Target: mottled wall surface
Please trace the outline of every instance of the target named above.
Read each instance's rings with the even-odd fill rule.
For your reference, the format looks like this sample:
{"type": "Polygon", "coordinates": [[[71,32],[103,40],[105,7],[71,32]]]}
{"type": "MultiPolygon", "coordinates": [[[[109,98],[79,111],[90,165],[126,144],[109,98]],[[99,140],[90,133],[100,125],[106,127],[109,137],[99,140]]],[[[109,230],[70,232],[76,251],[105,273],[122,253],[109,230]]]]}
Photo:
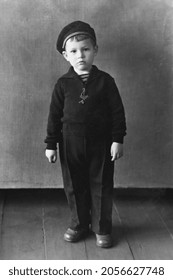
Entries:
{"type": "Polygon", "coordinates": [[[46,126],[51,93],[57,78],[68,69],[68,65],[56,51],[55,47],[57,36],[63,26],[74,20],[84,20],[94,26],[98,37],[99,53],[95,62],[97,66],[113,75],[119,88],[125,106],[128,130],[128,134],[125,139],[125,156],[116,163],[116,186],[129,187],[172,187],[173,183],[173,108],[172,91],[173,87],[172,78],[173,56],[173,0],[167,0],[79,0],[0,0],[0,153],[0,187],[62,187],[61,170],[59,163],[50,165],[44,156],[44,150],[45,146],[43,142],[46,135],[46,126]]]}

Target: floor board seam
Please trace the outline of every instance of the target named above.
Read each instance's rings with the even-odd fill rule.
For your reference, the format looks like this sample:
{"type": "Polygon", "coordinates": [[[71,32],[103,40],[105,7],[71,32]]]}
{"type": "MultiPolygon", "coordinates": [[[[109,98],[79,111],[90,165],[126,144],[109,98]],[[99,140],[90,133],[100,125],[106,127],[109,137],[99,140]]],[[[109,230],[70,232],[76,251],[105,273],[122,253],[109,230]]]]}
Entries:
{"type": "Polygon", "coordinates": [[[164,220],[160,214],[159,213],[160,218],[165,226],[165,227],[167,231],[170,235],[170,236],[173,241],[173,235],[169,229],[169,228],[164,220]]]}
{"type": "MultiPolygon", "coordinates": [[[[6,191],[3,198],[3,200],[1,209],[2,213],[1,211],[0,224],[0,248],[2,248],[2,244],[3,240],[2,241],[3,228],[4,218],[5,210],[5,206],[7,199],[6,191]]],[[[3,254],[1,250],[0,251],[0,259],[3,259],[3,254]]]]}
{"type": "Polygon", "coordinates": [[[0,221],[1,228],[0,226],[0,236],[2,236],[2,231],[4,218],[4,214],[5,210],[4,212],[5,206],[5,205],[7,198],[5,193],[3,200],[1,210],[2,208],[2,211],[0,219],[1,223],[0,221]]]}
{"type": "Polygon", "coordinates": [[[170,236],[173,241],[173,235],[171,231],[170,232],[169,227],[162,216],[157,209],[158,208],[154,206],[155,210],[157,213],[162,222],[170,236]]]}
{"type": "MultiPolygon", "coordinates": [[[[116,205],[115,200],[113,203],[113,207],[116,213],[121,226],[123,226],[123,224],[122,220],[118,211],[118,209],[116,205]]],[[[135,256],[134,256],[132,248],[129,242],[127,237],[125,237],[127,243],[132,256],[133,260],[135,260],[135,256]]]]}
{"type": "Polygon", "coordinates": [[[88,254],[86,242],[86,240],[84,240],[85,252],[87,261],[89,259],[88,254]]]}
{"type": "Polygon", "coordinates": [[[42,225],[43,237],[44,251],[44,256],[46,260],[48,259],[47,252],[47,241],[46,236],[45,221],[45,214],[44,207],[42,207],[42,225]]]}

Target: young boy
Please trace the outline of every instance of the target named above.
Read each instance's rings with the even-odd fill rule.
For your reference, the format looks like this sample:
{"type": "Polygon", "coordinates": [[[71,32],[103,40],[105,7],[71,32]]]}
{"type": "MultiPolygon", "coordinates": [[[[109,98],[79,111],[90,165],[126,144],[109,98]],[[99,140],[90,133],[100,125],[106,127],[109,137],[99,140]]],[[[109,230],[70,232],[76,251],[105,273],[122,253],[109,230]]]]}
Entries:
{"type": "Polygon", "coordinates": [[[98,247],[107,248],[112,246],[111,232],[112,226],[112,203],[114,160],[119,159],[123,154],[123,139],[126,134],[126,127],[124,109],[121,98],[113,78],[109,74],[98,69],[93,63],[98,50],[95,32],[93,28],[87,23],[80,21],[76,21],[65,26],[59,35],[57,42],[57,49],[71,65],[69,71],[64,75],[58,79],[53,91],[48,121],[46,142],[47,144],[45,154],[50,163],[57,161],[57,143],[59,143],[59,151],[65,191],[71,212],[71,223],[64,235],[65,240],[71,242],[76,242],[88,235],[90,226],[96,237],[96,243],[98,247]]]}

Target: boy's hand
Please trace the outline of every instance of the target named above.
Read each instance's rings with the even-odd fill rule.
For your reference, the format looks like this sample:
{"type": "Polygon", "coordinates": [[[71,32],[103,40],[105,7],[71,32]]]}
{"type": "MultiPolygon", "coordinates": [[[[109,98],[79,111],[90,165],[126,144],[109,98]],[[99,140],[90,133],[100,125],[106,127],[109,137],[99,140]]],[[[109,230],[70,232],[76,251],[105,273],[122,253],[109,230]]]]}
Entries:
{"type": "Polygon", "coordinates": [[[52,150],[46,149],[45,151],[45,155],[48,159],[50,163],[55,163],[57,159],[57,150],[52,150]]]}
{"type": "Polygon", "coordinates": [[[122,157],[123,155],[123,144],[117,143],[118,142],[113,142],[111,146],[111,158],[112,156],[111,161],[112,161],[116,160],[122,157]]]}

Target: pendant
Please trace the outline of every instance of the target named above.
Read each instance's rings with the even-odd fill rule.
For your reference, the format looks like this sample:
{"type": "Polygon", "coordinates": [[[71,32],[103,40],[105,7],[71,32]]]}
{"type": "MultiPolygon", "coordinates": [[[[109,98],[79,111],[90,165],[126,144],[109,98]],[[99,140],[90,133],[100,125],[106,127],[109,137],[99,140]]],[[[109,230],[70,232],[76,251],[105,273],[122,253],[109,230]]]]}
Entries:
{"type": "Polygon", "coordinates": [[[81,100],[79,102],[80,104],[84,104],[86,99],[90,96],[86,95],[85,94],[86,91],[85,88],[83,88],[81,93],[80,96],[81,100]]]}

